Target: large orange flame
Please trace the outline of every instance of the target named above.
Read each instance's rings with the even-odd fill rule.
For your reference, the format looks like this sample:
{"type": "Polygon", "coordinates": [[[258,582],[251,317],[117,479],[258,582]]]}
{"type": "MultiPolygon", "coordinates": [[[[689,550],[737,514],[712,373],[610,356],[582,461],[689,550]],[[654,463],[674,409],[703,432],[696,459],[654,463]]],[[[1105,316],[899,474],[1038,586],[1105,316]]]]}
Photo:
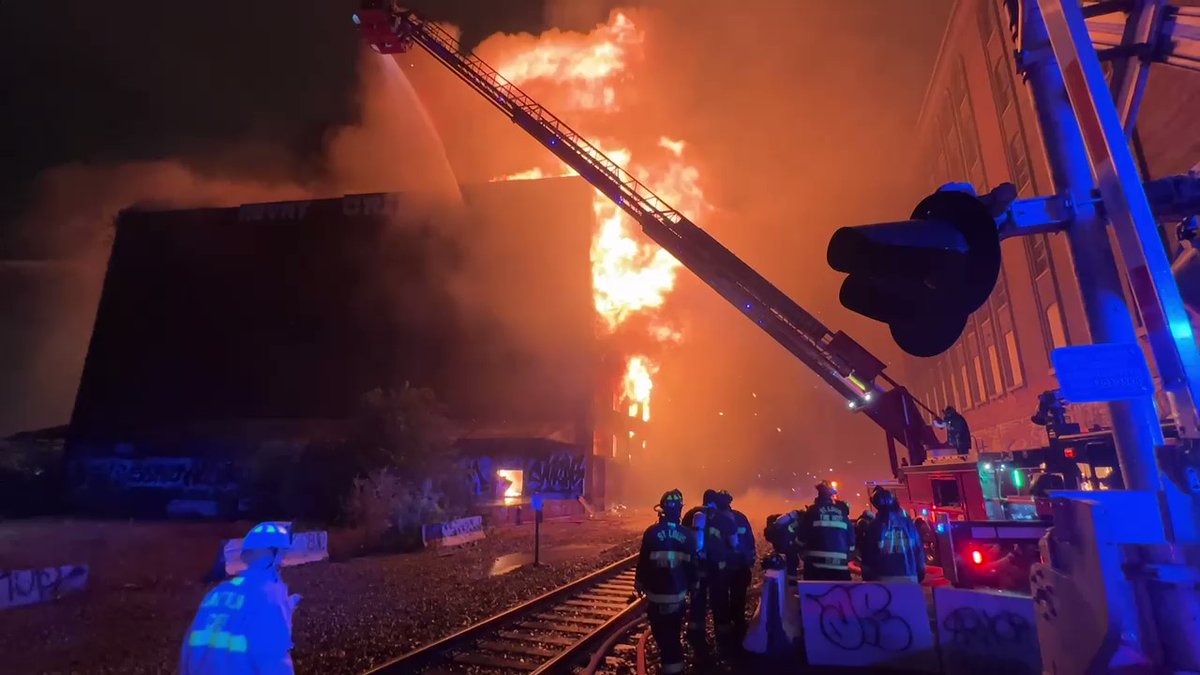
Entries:
{"type": "MultiPolygon", "coordinates": [[[[551,31],[527,46],[492,59],[502,77],[519,86],[533,81],[553,84],[537,96],[553,109],[576,110],[603,117],[619,111],[631,51],[642,44],[643,34],[626,14],[614,11],[608,22],[586,35],[551,31]]],[[[679,342],[680,332],[655,313],[675,285],[679,262],[662,248],[636,235],[639,226],[607,197],[597,191],[593,205],[598,225],[591,247],[594,304],[603,330],[611,333],[636,314],[650,314],[649,337],[658,342],[679,342]]],[[[656,147],[644,149],[651,161],[634,164],[628,146],[611,138],[588,140],[681,212],[693,217],[706,206],[698,181],[700,172],[684,160],[685,141],[662,136],[656,147]]],[[[630,416],[649,421],[652,379],[659,367],[641,354],[628,356],[623,389],[630,416]]],[[[538,167],[503,177],[508,180],[574,175],[575,171],[562,167],[554,171],[538,167]]]]}

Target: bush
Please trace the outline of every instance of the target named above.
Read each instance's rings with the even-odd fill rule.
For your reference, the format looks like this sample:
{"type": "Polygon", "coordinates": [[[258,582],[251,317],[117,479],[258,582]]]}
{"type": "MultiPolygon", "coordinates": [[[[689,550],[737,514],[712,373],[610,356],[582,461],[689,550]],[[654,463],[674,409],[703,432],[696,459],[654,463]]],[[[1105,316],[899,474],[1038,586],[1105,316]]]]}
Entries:
{"type": "Polygon", "coordinates": [[[264,448],[247,462],[247,485],[258,503],[255,511],[264,516],[305,519],[331,524],[352,524],[368,529],[368,537],[398,536],[411,541],[413,531],[419,544],[419,524],[441,520],[449,512],[461,512],[470,504],[471,494],[466,475],[457,467],[453,446],[455,431],[443,407],[430,390],[406,387],[393,391],[376,390],[364,395],[354,434],[344,442],[264,448]]]}
{"type": "Polygon", "coordinates": [[[61,444],[0,442],[0,517],[28,517],[61,513],[65,506],[63,498],[64,492],[63,456],[61,444]]]}
{"type": "Polygon", "coordinates": [[[421,546],[421,525],[443,522],[462,513],[462,509],[447,503],[446,493],[428,479],[416,483],[404,480],[387,470],[378,470],[354,480],[345,505],[345,511],[351,524],[363,530],[368,540],[378,542],[381,548],[389,549],[410,550],[421,546]]]}

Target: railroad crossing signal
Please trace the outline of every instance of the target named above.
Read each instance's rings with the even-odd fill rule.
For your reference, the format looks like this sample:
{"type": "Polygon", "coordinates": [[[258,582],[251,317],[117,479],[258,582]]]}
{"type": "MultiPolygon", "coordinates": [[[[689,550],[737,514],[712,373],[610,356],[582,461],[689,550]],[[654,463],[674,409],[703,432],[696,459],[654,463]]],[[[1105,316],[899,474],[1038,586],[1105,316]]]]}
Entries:
{"type": "Polygon", "coordinates": [[[955,189],[936,192],[918,203],[910,220],[840,228],[830,240],[827,256],[831,268],[849,274],[841,286],[840,301],[847,309],[889,325],[895,343],[912,356],[934,356],[948,350],[962,333],[969,316],[987,300],[999,276],[1001,259],[997,223],[989,205],[972,194],[955,189]]]}

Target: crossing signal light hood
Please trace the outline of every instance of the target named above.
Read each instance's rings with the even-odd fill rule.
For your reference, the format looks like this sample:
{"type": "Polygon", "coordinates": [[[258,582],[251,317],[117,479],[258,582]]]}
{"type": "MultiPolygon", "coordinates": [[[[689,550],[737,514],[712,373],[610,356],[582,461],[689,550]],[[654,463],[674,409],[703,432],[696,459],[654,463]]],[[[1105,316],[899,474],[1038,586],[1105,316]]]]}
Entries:
{"type": "Polygon", "coordinates": [[[999,237],[993,212],[983,200],[963,191],[939,191],[921,200],[909,220],[841,228],[833,234],[827,252],[829,265],[835,270],[849,274],[841,286],[840,301],[849,310],[887,324],[897,345],[912,356],[935,356],[949,349],[962,333],[969,316],[987,300],[1001,271],[999,237]]]}

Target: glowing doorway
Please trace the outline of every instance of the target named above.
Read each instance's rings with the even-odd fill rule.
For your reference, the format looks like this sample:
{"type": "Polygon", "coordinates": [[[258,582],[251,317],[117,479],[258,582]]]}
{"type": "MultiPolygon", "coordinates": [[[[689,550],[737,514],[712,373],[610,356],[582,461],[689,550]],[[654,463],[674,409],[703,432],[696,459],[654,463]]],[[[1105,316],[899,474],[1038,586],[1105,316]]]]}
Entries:
{"type": "Polygon", "coordinates": [[[498,477],[510,483],[502,495],[506,498],[522,497],[523,492],[523,470],[511,469],[501,469],[496,472],[498,477]]]}

